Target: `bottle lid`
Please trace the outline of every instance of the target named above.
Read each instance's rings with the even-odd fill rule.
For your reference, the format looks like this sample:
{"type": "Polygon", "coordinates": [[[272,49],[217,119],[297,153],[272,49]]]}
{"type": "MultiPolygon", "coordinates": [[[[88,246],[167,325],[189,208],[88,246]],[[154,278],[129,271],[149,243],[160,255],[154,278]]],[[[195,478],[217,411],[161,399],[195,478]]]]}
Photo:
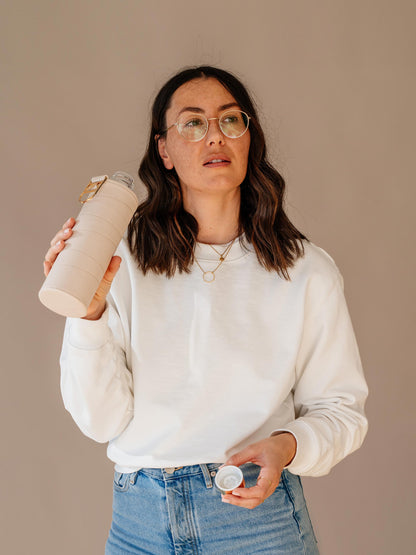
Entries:
{"type": "Polygon", "coordinates": [[[124,184],[130,188],[131,189],[135,188],[134,187],[134,180],[132,176],[127,173],[123,171],[119,170],[120,171],[115,172],[111,178],[111,179],[119,182],[124,184]]]}
{"type": "Polygon", "coordinates": [[[226,465],[219,469],[216,475],[215,479],[215,483],[217,487],[221,492],[225,493],[229,493],[234,489],[240,486],[243,481],[243,475],[242,471],[238,467],[231,465],[226,465]]]}

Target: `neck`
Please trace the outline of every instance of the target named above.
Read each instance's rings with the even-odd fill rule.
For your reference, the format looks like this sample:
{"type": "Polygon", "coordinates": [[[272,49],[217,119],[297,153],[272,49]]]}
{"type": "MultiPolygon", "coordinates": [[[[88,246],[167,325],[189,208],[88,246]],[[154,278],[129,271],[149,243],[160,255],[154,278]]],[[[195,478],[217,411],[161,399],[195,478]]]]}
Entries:
{"type": "Polygon", "coordinates": [[[197,241],[202,243],[217,244],[224,244],[233,240],[238,235],[240,204],[240,188],[220,197],[216,195],[205,195],[188,197],[184,194],[184,209],[195,217],[198,223],[198,230],[197,241]]]}

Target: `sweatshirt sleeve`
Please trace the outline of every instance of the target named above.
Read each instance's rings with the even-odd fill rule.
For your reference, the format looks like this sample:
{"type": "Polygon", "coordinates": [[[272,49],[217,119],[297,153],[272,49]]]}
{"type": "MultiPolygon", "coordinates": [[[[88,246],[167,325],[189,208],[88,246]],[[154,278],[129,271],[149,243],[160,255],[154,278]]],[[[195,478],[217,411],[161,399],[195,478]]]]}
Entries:
{"type": "Polygon", "coordinates": [[[133,383],[132,374],[126,363],[126,354],[123,328],[117,311],[109,294],[105,311],[99,320],[93,321],[67,317],[60,360],[61,372],[61,391],[65,408],[69,411],[78,426],[84,434],[98,442],[104,443],[113,439],[123,431],[133,417],[133,383]]]}
{"type": "Polygon", "coordinates": [[[335,464],[360,447],[367,432],[368,423],[364,413],[364,404],[368,394],[368,388],[364,377],[358,348],[344,294],[343,279],[337,268],[335,283],[324,298],[309,300],[306,307],[304,326],[296,367],[296,382],[293,392],[296,418],[277,431],[290,431],[297,439],[297,450],[295,456],[287,467],[293,474],[312,476],[319,476],[327,474],[335,464]]]}

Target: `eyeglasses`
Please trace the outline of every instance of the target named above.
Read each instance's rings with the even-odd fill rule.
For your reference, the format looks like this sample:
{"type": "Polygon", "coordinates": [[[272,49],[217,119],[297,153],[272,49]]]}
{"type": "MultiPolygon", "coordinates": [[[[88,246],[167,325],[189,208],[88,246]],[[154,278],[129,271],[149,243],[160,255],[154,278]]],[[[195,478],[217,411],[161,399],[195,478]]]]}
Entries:
{"type": "Polygon", "coordinates": [[[193,142],[201,141],[207,134],[209,126],[209,121],[214,120],[218,120],[221,132],[227,137],[235,139],[240,137],[247,131],[250,118],[246,113],[240,110],[230,110],[225,112],[218,118],[207,118],[202,114],[191,113],[181,114],[177,122],[173,124],[160,134],[155,136],[156,140],[174,126],[176,126],[179,134],[187,140],[193,142]]]}

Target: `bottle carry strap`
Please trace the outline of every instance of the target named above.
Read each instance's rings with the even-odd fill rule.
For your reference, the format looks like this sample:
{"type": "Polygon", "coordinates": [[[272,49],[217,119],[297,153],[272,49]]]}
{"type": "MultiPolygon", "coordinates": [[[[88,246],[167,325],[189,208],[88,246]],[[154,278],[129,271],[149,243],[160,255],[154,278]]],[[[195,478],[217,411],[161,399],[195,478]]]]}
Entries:
{"type": "Polygon", "coordinates": [[[101,176],[93,177],[87,186],[84,190],[79,197],[79,202],[83,204],[88,201],[92,199],[96,194],[105,181],[109,178],[106,174],[101,176]]]}

